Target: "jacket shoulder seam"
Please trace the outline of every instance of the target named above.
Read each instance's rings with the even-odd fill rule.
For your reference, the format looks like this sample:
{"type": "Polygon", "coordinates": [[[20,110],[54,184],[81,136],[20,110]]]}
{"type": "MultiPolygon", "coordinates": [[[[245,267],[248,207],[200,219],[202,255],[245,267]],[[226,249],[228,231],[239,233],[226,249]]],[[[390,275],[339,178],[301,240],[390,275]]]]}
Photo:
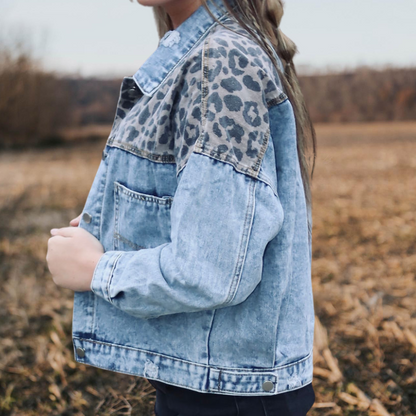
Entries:
{"type": "Polygon", "coordinates": [[[206,142],[205,137],[207,126],[207,112],[208,110],[207,105],[209,93],[209,87],[210,83],[209,76],[209,65],[210,59],[209,54],[211,39],[216,30],[214,29],[205,39],[202,46],[201,79],[201,127],[200,134],[195,142],[193,150],[198,153],[205,154],[220,161],[227,162],[233,165],[235,169],[241,173],[248,175],[256,179],[258,179],[260,169],[267,147],[270,134],[270,128],[269,124],[266,132],[265,132],[263,140],[258,150],[255,162],[250,166],[242,163],[234,157],[224,153],[220,152],[206,142]]]}

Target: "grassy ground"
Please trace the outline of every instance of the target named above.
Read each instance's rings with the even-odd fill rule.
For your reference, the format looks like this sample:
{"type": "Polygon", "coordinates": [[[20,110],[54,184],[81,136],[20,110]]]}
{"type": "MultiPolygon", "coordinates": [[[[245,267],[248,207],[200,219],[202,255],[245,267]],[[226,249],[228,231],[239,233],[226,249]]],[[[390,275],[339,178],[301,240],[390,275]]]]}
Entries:
{"type": "MultiPolygon", "coordinates": [[[[313,186],[314,198],[313,223],[313,283],[316,316],[314,382],[317,400],[309,415],[416,415],[416,123],[377,124],[318,125],[318,157],[313,186]]],[[[50,277],[45,260],[49,228],[68,226],[69,221],[80,213],[100,160],[105,140],[94,142],[40,150],[4,152],[0,155],[0,323],[0,415],[153,415],[154,389],[146,380],[109,372],[74,363],[72,355],[71,328],[72,293],[55,287],[50,277]]]]}

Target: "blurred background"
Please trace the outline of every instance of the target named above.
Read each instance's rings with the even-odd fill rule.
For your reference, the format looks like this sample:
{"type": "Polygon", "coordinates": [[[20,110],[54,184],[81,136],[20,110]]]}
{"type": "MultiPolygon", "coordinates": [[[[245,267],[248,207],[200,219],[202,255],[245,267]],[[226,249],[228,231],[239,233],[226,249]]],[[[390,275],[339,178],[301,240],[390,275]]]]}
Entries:
{"type": "MultiPolygon", "coordinates": [[[[310,415],[416,415],[416,49],[415,0],[342,0],[286,0],[281,30],[298,44],[299,53],[294,60],[317,134],[318,152],[313,181],[313,256],[312,273],[316,318],[313,383],[317,398],[310,415]]],[[[145,380],[76,364],[73,358],[71,334],[72,293],[54,286],[45,261],[50,228],[64,227],[81,212],[100,160],[113,120],[122,77],[133,75],[157,47],[158,39],[151,10],[128,0],[73,0],[69,2],[46,0],[0,0],[0,286],[0,415],[153,415],[154,388],[145,380]]]]}

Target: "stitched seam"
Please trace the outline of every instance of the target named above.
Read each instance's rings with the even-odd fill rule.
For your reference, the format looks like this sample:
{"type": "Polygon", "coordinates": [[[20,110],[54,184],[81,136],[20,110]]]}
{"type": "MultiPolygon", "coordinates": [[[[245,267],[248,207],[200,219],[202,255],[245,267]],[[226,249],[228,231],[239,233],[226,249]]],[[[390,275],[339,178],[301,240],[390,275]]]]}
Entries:
{"type": "MultiPolygon", "coordinates": [[[[164,82],[173,72],[187,57],[200,43],[204,38],[208,37],[208,35],[211,31],[218,24],[215,20],[210,27],[202,34],[201,35],[190,48],[181,58],[159,83],[154,89],[149,92],[150,93],[145,92],[145,95],[149,96],[153,96],[154,94],[160,87],[164,82]]],[[[227,11],[223,16],[218,19],[220,21],[225,20],[226,15],[227,17],[227,11]]]]}
{"type": "MultiPolygon", "coordinates": [[[[151,351],[126,346],[117,344],[88,339],[74,336],[73,339],[106,346],[141,352],[155,356],[157,356],[169,359],[173,361],[178,361],[189,364],[193,366],[207,368],[212,369],[213,367],[209,365],[202,364],[196,363],[178,358],[162,354],[155,353],[151,351]]],[[[271,371],[279,370],[299,364],[309,359],[313,352],[312,348],[308,355],[300,360],[294,362],[283,366],[273,367],[264,368],[263,370],[259,369],[239,369],[237,375],[249,375],[258,373],[262,372],[264,376],[265,375],[275,376],[271,371]]],[[[232,375],[236,375],[236,371],[232,372],[231,370],[236,370],[228,367],[222,367],[222,373],[227,373],[232,375]],[[231,371],[227,371],[223,369],[228,369],[231,371]]]]}
{"type": "Polygon", "coordinates": [[[197,363],[166,355],[162,354],[155,353],[151,351],[126,346],[118,344],[100,341],[78,337],[74,337],[72,339],[81,341],[95,344],[108,346],[112,348],[118,348],[136,352],[143,352],[143,353],[172,360],[192,365],[193,366],[207,368],[211,368],[211,366],[197,363]]]}
{"type": "Polygon", "coordinates": [[[118,228],[119,200],[119,189],[115,182],[114,183],[114,201],[115,199],[114,208],[115,224],[114,224],[113,245],[113,249],[116,250],[118,249],[118,241],[116,238],[116,234],[118,234],[118,228]]]}
{"type": "Polygon", "coordinates": [[[222,371],[221,369],[219,372],[217,386],[217,390],[220,390],[221,377],[222,371]]]}
{"type": "MultiPolygon", "coordinates": [[[[289,390],[285,390],[284,393],[285,393],[298,390],[313,382],[313,379],[310,379],[307,383],[294,389],[289,390]]],[[[275,389],[271,390],[273,391],[267,392],[262,391],[261,397],[262,396],[273,396],[277,394],[274,394],[275,389]]],[[[238,393],[252,393],[252,391],[248,390],[238,390],[238,393]]],[[[235,390],[223,389],[222,388],[221,392],[236,392],[235,390]]],[[[276,393],[278,394],[282,393],[280,392],[281,393],[276,393]]]]}
{"type": "Polygon", "coordinates": [[[114,234],[114,238],[119,240],[128,245],[138,250],[141,249],[145,249],[146,247],[138,245],[119,234],[120,233],[115,232],[114,234]]]}
{"type": "MultiPolygon", "coordinates": [[[[230,161],[224,160],[198,150],[195,150],[194,153],[197,153],[207,157],[211,157],[213,159],[229,164],[234,167],[235,170],[240,173],[251,177],[252,178],[264,183],[265,184],[269,186],[276,197],[280,197],[279,196],[277,192],[272,185],[268,180],[270,180],[268,176],[263,174],[264,175],[254,176],[250,173],[248,168],[244,169],[240,167],[237,166],[230,161]]],[[[177,172],[176,176],[178,177],[180,173],[185,167],[187,163],[185,163],[177,172]]]]}
{"type": "Polygon", "coordinates": [[[108,301],[113,304],[112,300],[110,296],[109,289],[110,291],[110,286],[112,282],[114,273],[114,270],[116,266],[118,261],[122,254],[122,251],[114,260],[110,273],[110,274],[107,280],[106,292],[106,296],[108,301]]]}
{"type": "Polygon", "coordinates": [[[115,147],[127,151],[136,155],[147,159],[154,162],[163,163],[175,163],[175,159],[174,155],[160,155],[148,152],[148,151],[141,149],[136,146],[113,140],[111,143],[107,143],[108,146],[115,147]]]}
{"type": "MultiPolygon", "coordinates": [[[[222,392],[232,392],[236,393],[236,391],[237,390],[224,389],[219,390],[222,392]]],[[[237,392],[240,393],[251,393],[254,391],[248,390],[238,390],[237,392]]],[[[273,391],[269,392],[266,392],[262,391],[262,395],[273,395],[273,391]]]]}
{"type": "MultiPolygon", "coordinates": [[[[174,386],[187,388],[187,389],[198,392],[201,392],[201,390],[194,389],[189,387],[188,385],[184,385],[176,383],[169,382],[169,384],[174,386]]],[[[137,373],[134,373],[126,370],[122,370],[121,373],[125,374],[129,374],[137,377],[137,373]]],[[[108,370],[108,368],[101,366],[97,364],[93,364],[94,367],[100,368],[106,370],[108,370]]],[[[87,360],[79,359],[77,356],[76,361],[78,362],[85,363],[86,361],[87,360]]],[[[234,392],[235,394],[235,390],[222,389],[221,391],[227,392],[225,391],[234,392]]],[[[244,390],[240,391],[238,392],[240,393],[252,393],[252,392],[244,390]]],[[[312,380],[308,383],[309,385],[312,381],[312,380]]],[[[247,397],[251,397],[253,395],[251,395],[247,397]]],[[[90,342],[95,342],[93,341],[87,341],[90,342]]],[[[160,379],[156,379],[154,380],[158,380],[160,379]]],[[[209,390],[207,391],[211,391],[213,390],[209,390]]],[[[220,394],[222,393],[217,393],[220,394]]]]}
{"type": "Polygon", "coordinates": [[[194,146],[194,150],[198,149],[203,150],[205,146],[203,138],[205,134],[207,119],[207,108],[208,86],[208,72],[209,70],[207,61],[209,60],[207,56],[209,47],[209,38],[208,36],[204,43],[202,52],[201,65],[201,131],[200,135],[196,141],[194,146]]]}
{"type": "Polygon", "coordinates": [[[94,296],[93,301],[93,314],[91,324],[91,328],[90,333],[93,334],[95,325],[96,317],[97,298],[97,297],[98,296],[94,296]]]}
{"type": "Polygon", "coordinates": [[[240,244],[237,261],[230,288],[225,303],[226,304],[230,303],[234,299],[238,289],[244,264],[248,246],[249,238],[251,231],[254,216],[255,206],[255,191],[257,182],[253,180],[250,184],[249,195],[249,199],[246,213],[244,223],[243,232],[241,237],[240,244]],[[245,246],[243,249],[243,245],[245,246]]]}
{"type": "Polygon", "coordinates": [[[268,146],[268,142],[270,137],[270,127],[269,127],[266,133],[261,147],[259,152],[257,160],[253,168],[256,172],[256,177],[258,176],[260,168],[260,164],[261,165],[268,146]]]}
{"type": "MultiPolygon", "coordinates": [[[[189,386],[170,382],[171,385],[179,387],[184,387],[188,389],[193,391],[200,392],[200,390],[196,390],[191,388],[189,388],[189,386]]],[[[119,371],[123,374],[127,374],[132,375],[137,377],[137,373],[134,373],[130,371],[126,370],[121,370],[123,371],[119,371]]],[[[100,368],[108,371],[108,368],[97,364],[93,364],[94,367],[100,368]]],[[[76,359],[79,362],[84,363],[87,361],[78,358],[78,356],[76,359]]],[[[157,380],[161,381],[158,379],[151,379],[153,380],[157,380]]]]}
{"type": "MultiPolygon", "coordinates": [[[[194,153],[198,153],[216,160],[232,165],[235,169],[237,171],[253,178],[253,179],[257,179],[262,180],[258,178],[258,172],[253,172],[253,168],[246,167],[234,162],[228,158],[223,156],[223,154],[215,154],[207,153],[207,149],[208,150],[212,148],[204,142],[204,149],[195,147],[193,150],[194,153]]],[[[188,161],[178,170],[177,177],[180,172],[186,165],[188,161]]]]}
{"type": "Polygon", "coordinates": [[[207,351],[208,363],[209,365],[210,360],[210,356],[209,343],[210,337],[212,333],[213,324],[215,316],[217,309],[214,309],[212,315],[210,324],[210,328],[208,332],[207,338],[206,351],[207,351]]]}
{"type": "Polygon", "coordinates": [[[173,202],[173,197],[171,196],[158,197],[158,196],[147,194],[129,189],[127,187],[116,181],[114,185],[118,187],[120,192],[121,192],[125,195],[131,198],[139,200],[146,200],[150,202],[156,203],[160,205],[169,205],[173,202]]]}
{"type": "MultiPolygon", "coordinates": [[[[199,390],[191,388],[190,389],[188,385],[185,385],[174,383],[169,382],[169,384],[180,387],[184,387],[190,390],[198,392],[202,392],[199,390]]],[[[121,373],[126,374],[137,376],[137,373],[135,373],[125,370],[120,371],[121,373]]],[[[93,364],[94,367],[100,368],[106,370],[108,370],[108,368],[97,364],[93,364]]],[[[76,357],[76,361],[79,362],[84,363],[87,361],[76,357]]],[[[84,340],[87,342],[95,343],[99,344],[99,342],[97,342],[90,340],[84,340]]],[[[235,390],[230,390],[224,389],[220,391],[227,391],[235,393],[235,390]]],[[[239,393],[251,393],[253,392],[247,391],[239,391],[239,393]]],[[[308,383],[303,386],[312,383],[313,379],[311,379],[308,383]]],[[[252,395],[251,394],[247,397],[251,397],[252,395]]],[[[77,338],[75,338],[81,340],[83,339],[77,338]]],[[[293,390],[295,390],[301,388],[300,386],[299,388],[293,390]]],[[[196,364],[191,363],[195,366],[196,364]]],[[[154,354],[152,355],[156,355],[158,354],[154,354]]],[[[183,360],[179,360],[177,361],[181,361],[183,360]]],[[[211,391],[213,390],[209,390],[207,391],[211,391]]],[[[217,394],[221,394],[220,392],[217,394]]],[[[264,393],[261,394],[264,395],[264,393]]],[[[205,367],[207,366],[202,366],[205,367]]],[[[158,380],[160,379],[155,379],[158,380]]],[[[292,390],[287,390],[290,391],[292,390]]],[[[259,395],[254,395],[257,396],[259,395]]]]}
{"type": "Polygon", "coordinates": [[[269,108],[274,106],[282,104],[288,100],[288,98],[285,93],[281,92],[279,96],[268,100],[266,100],[267,105],[269,108]]]}
{"type": "MultiPolygon", "coordinates": [[[[100,188],[101,194],[102,194],[104,194],[104,191],[107,180],[108,172],[108,161],[104,161],[105,168],[105,172],[102,178],[101,179],[99,186],[100,184],[99,190],[100,188]]],[[[103,216],[100,216],[100,223],[98,227],[98,234],[97,239],[100,240],[101,238],[102,217],[103,216]]],[[[104,199],[103,195],[102,196],[101,207],[101,213],[103,212],[104,204],[104,199]]]]}
{"type": "MultiPolygon", "coordinates": [[[[262,369],[264,370],[253,369],[247,370],[247,373],[251,373],[264,372],[262,373],[273,375],[272,373],[266,373],[269,371],[273,371],[277,369],[281,369],[293,366],[293,365],[298,364],[304,361],[308,360],[313,353],[313,347],[308,354],[308,355],[301,359],[292,363],[287,364],[283,366],[273,367],[269,367],[262,369]]],[[[222,372],[224,373],[235,374],[234,372],[225,370],[224,369],[234,370],[232,368],[226,367],[222,367],[222,372]]],[[[243,370],[239,370],[239,374],[243,374],[245,373],[241,371],[243,370]]]]}
{"type": "Polygon", "coordinates": [[[115,134],[117,131],[121,121],[123,120],[122,118],[118,116],[118,111],[120,107],[121,109],[120,103],[121,105],[121,99],[123,91],[123,89],[124,77],[123,80],[120,86],[119,90],[119,94],[115,112],[112,127],[109,136],[107,140],[106,145],[109,145],[114,140],[115,134]]]}
{"type": "MultiPolygon", "coordinates": [[[[239,376],[246,377],[250,377],[252,376],[251,372],[255,373],[257,372],[254,370],[253,370],[249,373],[248,374],[240,373],[237,374],[234,372],[221,369],[221,373],[224,374],[232,376],[238,375],[239,376]]],[[[277,377],[276,375],[269,371],[263,371],[262,374],[259,375],[262,377],[267,378],[268,381],[271,377],[275,377],[274,378],[276,382],[277,377]]],[[[257,370],[258,373],[260,371],[258,370],[257,370]]]]}
{"type": "Polygon", "coordinates": [[[270,187],[273,192],[275,196],[279,198],[279,196],[277,192],[272,184],[272,182],[269,177],[265,174],[260,175],[262,176],[257,177],[257,179],[270,187]]]}

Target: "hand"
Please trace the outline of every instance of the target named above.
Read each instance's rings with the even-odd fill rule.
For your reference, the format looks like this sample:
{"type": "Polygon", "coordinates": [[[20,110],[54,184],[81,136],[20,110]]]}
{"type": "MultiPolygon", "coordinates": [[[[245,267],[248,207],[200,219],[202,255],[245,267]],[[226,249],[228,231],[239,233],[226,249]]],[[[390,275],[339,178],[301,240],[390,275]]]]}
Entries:
{"type": "Polygon", "coordinates": [[[79,227],[63,227],[63,228],[51,230],[52,237],[48,241],[48,249],[46,257],[47,262],[54,281],[57,285],[75,291],[89,291],[93,275],[96,265],[104,252],[102,244],[90,233],[84,229],[79,227]]]}
{"type": "Polygon", "coordinates": [[[79,216],[71,220],[69,224],[74,227],[78,227],[82,214],[82,212],[79,216]]]}

